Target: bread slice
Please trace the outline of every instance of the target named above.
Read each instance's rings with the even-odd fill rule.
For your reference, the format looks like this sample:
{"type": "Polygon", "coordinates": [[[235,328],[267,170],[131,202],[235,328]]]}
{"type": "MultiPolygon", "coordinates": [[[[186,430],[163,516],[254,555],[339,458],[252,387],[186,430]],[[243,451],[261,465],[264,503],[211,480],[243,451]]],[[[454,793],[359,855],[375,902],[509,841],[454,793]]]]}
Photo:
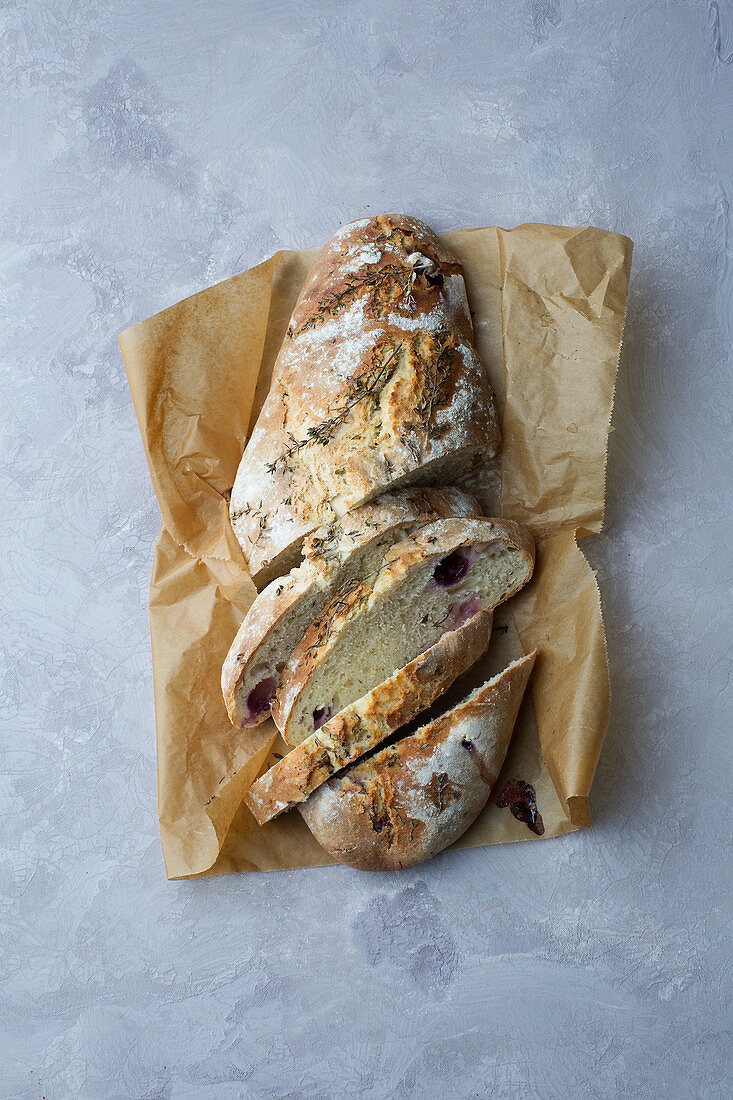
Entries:
{"type": "Polygon", "coordinates": [[[503,672],[475,690],[463,703],[320,786],[299,809],[314,836],[329,854],[352,867],[365,870],[390,870],[414,866],[438,854],[464,833],[484,807],[504,761],[519,708],[536,657],[536,651],[509,665],[503,672]]]}
{"type": "Polygon", "coordinates": [[[384,215],[343,227],[323,248],[306,280],[274,368],[272,385],[242,458],[231,494],[231,523],[258,586],[291,568],[304,535],[385,491],[414,484],[448,484],[498,451],[500,436],[491,387],[473,345],[473,331],[460,264],[424,223],[405,215],[384,215]]]}
{"type": "Polygon", "coordinates": [[[390,735],[432,704],[458,677],[488,650],[491,628],[491,612],[481,612],[461,627],[444,635],[436,644],[356,702],[346,707],[303,741],[252,785],[245,800],[260,825],[307,798],[325,780],[378,745],[390,735]]]}
{"type": "Polygon", "coordinates": [[[343,588],[326,606],[291,655],[282,676],[271,713],[287,744],[297,745],[337,713],[436,643],[441,637],[483,610],[490,610],[522,587],[530,579],[534,561],[533,541],[529,532],[509,520],[474,519],[438,520],[393,547],[380,571],[360,584],[343,588]]]}
{"type": "Polygon", "coordinates": [[[341,585],[351,583],[376,571],[392,545],[436,518],[480,516],[481,510],[475,498],[455,488],[415,489],[387,493],[348,514],[342,522],[318,529],[307,538],[304,545],[305,561],[286,577],[272,582],[258,595],[241,624],[222,668],[222,691],[231,722],[238,727],[257,725],[270,716],[270,705],[286,662],[312,621],[321,611],[341,585]]]}

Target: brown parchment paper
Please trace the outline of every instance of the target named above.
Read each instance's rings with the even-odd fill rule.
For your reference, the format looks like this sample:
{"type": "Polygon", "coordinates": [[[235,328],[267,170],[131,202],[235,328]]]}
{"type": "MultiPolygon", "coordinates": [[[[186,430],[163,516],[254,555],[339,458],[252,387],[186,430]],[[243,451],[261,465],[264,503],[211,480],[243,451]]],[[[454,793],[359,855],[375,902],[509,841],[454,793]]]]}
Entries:
{"type": "MultiPolygon", "coordinates": [[[[496,614],[490,653],[480,671],[489,676],[521,652],[539,646],[540,653],[500,780],[517,777],[534,785],[547,838],[589,824],[588,797],[608,721],[609,688],[599,591],[575,538],[602,529],[606,450],[633,246],[626,237],[592,228],[577,229],[531,224],[508,231],[495,228],[455,231],[444,236],[463,264],[479,352],[493,384],[503,422],[504,446],[496,465],[474,473],[467,484],[480,497],[488,514],[502,514],[530,525],[538,541],[536,572],[529,586],[496,614]]],[[[263,264],[202,292],[121,333],[120,344],[163,524],[154,557],[150,604],[158,757],[160,828],[168,877],[314,866],[333,862],[314,840],[297,812],[287,813],[260,830],[243,804],[241,796],[282,744],[271,720],[252,731],[236,731],[229,723],[219,688],[221,663],[255,592],[228,518],[228,498],[244,446],[269,387],[273,366],[295,301],[316,251],[280,252],[263,264]]],[[[506,809],[491,803],[456,847],[538,838],[506,809]]]]}

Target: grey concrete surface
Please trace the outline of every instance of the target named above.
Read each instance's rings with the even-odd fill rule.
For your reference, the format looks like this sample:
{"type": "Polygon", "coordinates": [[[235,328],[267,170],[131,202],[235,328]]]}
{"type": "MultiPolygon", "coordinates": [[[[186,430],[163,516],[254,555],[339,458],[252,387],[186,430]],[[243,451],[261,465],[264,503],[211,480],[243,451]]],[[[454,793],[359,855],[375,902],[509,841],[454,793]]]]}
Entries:
{"type": "Polygon", "coordinates": [[[722,1097],[731,1095],[730,919],[730,408],[733,260],[730,230],[733,6],[721,0],[426,0],[422,3],[285,0],[6,0],[0,5],[1,519],[3,773],[0,800],[0,1095],[15,1098],[217,1098],[722,1097]],[[457,853],[403,875],[367,876],[340,868],[167,884],[158,837],[147,587],[158,518],[116,340],[122,327],[287,247],[320,244],[341,222],[383,210],[410,210],[438,229],[536,220],[619,229],[637,242],[610,452],[607,530],[588,548],[603,590],[614,695],[612,719],[592,798],[594,828],[561,840],[457,853]]]}

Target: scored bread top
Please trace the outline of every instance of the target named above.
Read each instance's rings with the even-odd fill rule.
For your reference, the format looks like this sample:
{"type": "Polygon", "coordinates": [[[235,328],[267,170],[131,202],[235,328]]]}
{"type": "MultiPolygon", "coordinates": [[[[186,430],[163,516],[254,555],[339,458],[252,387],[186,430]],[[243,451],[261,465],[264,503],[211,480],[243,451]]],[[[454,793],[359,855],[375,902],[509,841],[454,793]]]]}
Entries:
{"type": "Polygon", "coordinates": [[[461,836],[482,810],[501,769],[537,651],[512,663],[503,672],[475,690],[466,700],[409,736],[403,737],[319,787],[299,809],[318,842],[335,858],[353,867],[366,870],[389,870],[413,866],[436,855],[461,836]]]}
{"type": "Polygon", "coordinates": [[[270,715],[270,705],[283,667],[308,625],[328,601],[338,586],[370,571],[393,543],[406,537],[415,527],[442,517],[480,516],[480,507],[474,497],[458,489],[446,488],[412,488],[387,493],[348,514],[343,521],[319,528],[306,539],[303,546],[304,562],[285,577],[272,581],[256,598],[246,615],[229,650],[222,669],[222,690],[231,722],[238,727],[260,724],[270,715]]]}
{"type": "Polygon", "coordinates": [[[534,560],[534,545],[530,532],[509,520],[473,519],[438,519],[392,547],[381,568],[360,583],[346,584],[322,610],[293,652],[283,672],[272,710],[273,717],[287,743],[296,745],[313,731],[323,708],[336,712],[411,660],[448,631],[482,610],[488,610],[517,591],[531,576],[534,560]],[[346,699],[344,693],[355,689],[357,693],[346,699]],[[443,574],[456,566],[455,576],[443,574]]]}
{"type": "Polygon", "coordinates": [[[243,456],[231,496],[230,519],[255,578],[272,576],[308,532],[393,485],[410,484],[423,477],[440,481],[440,460],[446,460],[445,481],[496,453],[501,440],[490,386],[473,346],[473,332],[460,265],[426,225],[407,215],[383,216],[346,225],[320,252],[298,300],[274,370],[272,385],[243,456]]]}

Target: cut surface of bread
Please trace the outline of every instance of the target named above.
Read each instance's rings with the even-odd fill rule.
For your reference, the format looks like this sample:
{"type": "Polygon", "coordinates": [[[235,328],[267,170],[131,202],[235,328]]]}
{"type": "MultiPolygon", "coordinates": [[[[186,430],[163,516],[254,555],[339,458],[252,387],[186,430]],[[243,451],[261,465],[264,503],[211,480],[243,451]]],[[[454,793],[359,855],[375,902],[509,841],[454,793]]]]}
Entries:
{"type": "Polygon", "coordinates": [[[341,862],[362,870],[391,870],[413,866],[436,855],[460,837],[482,811],[503,764],[521,702],[537,651],[510,664],[503,672],[475,690],[460,704],[406,737],[392,743],[320,786],[298,809],[321,846],[341,862]]]}
{"type": "Polygon", "coordinates": [[[232,492],[230,510],[232,526],[258,585],[289,566],[305,534],[389,489],[424,483],[445,484],[498,452],[500,436],[491,387],[473,344],[473,331],[460,264],[425,224],[406,215],[384,215],[345,226],[323,247],[303,287],[275,365],[272,384],[242,458],[232,492]]]}
{"type": "Polygon", "coordinates": [[[287,744],[297,745],[331,718],[436,643],[444,634],[457,628],[483,610],[490,610],[521,588],[531,577],[534,561],[533,541],[529,532],[510,521],[484,519],[438,520],[393,546],[380,571],[362,583],[343,589],[329,602],[293,652],[282,675],[271,713],[287,744]]]}
{"type": "Polygon", "coordinates": [[[444,635],[436,644],[354,703],[346,707],[303,741],[252,785],[245,800],[260,825],[305,799],[325,780],[378,745],[391,734],[428,707],[468,668],[483,656],[488,648],[491,629],[491,612],[481,612],[463,626],[444,635]]]}
{"type": "Polygon", "coordinates": [[[375,501],[356,509],[339,522],[317,529],[304,542],[304,562],[285,577],[271,582],[256,598],[240,626],[222,668],[222,691],[230,719],[236,727],[255,726],[267,718],[285,664],[312,621],[319,614],[338,588],[374,573],[392,545],[438,517],[475,517],[481,515],[478,503],[470,494],[451,488],[413,488],[384,494],[375,501]]]}

